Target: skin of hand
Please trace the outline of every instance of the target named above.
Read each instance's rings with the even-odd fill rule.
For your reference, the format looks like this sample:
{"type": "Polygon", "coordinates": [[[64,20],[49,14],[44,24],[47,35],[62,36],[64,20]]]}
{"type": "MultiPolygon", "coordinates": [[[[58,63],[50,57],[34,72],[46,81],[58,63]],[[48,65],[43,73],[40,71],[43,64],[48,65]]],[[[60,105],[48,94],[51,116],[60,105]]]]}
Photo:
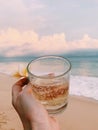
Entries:
{"type": "Polygon", "coordinates": [[[49,115],[48,113],[42,104],[34,97],[31,86],[28,79],[24,77],[24,78],[21,79],[14,84],[12,88],[12,104],[20,117],[21,120],[24,128],[24,130],[60,130],[59,125],[57,121],[54,117],[50,116],[49,115]]]}

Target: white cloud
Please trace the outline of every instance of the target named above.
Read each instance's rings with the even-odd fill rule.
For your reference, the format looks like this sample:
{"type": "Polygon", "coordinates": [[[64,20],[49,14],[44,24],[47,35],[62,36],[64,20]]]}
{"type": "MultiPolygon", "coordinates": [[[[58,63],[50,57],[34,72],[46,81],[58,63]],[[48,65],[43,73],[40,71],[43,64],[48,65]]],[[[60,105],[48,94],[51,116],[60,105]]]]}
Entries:
{"type": "MultiPolygon", "coordinates": [[[[43,5],[41,1],[37,0],[30,0],[29,4],[29,8],[30,10],[41,9],[45,7],[44,3],[43,5]]],[[[28,0],[25,1],[27,1],[26,4],[27,6],[28,4],[27,5],[28,1],[28,0]]]]}
{"type": "Polygon", "coordinates": [[[34,53],[37,54],[37,53],[42,54],[49,54],[58,53],[62,53],[73,50],[78,49],[88,49],[86,48],[94,49],[98,48],[98,39],[94,39],[90,37],[86,34],[84,35],[82,39],[73,41],[67,41],[66,39],[66,35],[64,33],[56,34],[45,36],[39,37],[39,35],[35,32],[31,30],[25,31],[20,31],[16,29],[12,28],[8,28],[10,29],[0,31],[0,54],[7,56],[17,56],[34,53]]]}
{"type": "Polygon", "coordinates": [[[82,39],[73,41],[72,40],[70,44],[73,49],[97,49],[98,47],[98,39],[95,39],[90,37],[86,34],[85,34],[82,39]]]}
{"type": "Polygon", "coordinates": [[[14,13],[16,13],[17,14],[22,12],[23,14],[25,12],[26,14],[27,9],[22,0],[10,0],[8,1],[4,0],[0,0],[0,11],[4,11],[1,13],[5,13],[3,14],[7,13],[7,15],[14,13]]]}
{"type": "Polygon", "coordinates": [[[40,9],[42,9],[46,6],[43,4],[42,3],[42,2],[38,0],[7,0],[9,1],[5,0],[0,0],[0,10],[3,11],[7,11],[8,14],[12,12],[10,11],[13,11],[17,13],[17,14],[22,12],[23,14],[25,12],[26,14],[26,12],[40,9]]]}
{"type": "Polygon", "coordinates": [[[9,1],[5,0],[0,0],[0,28],[4,29],[7,28],[12,27],[20,29],[20,28],[23,29],[32,28],[37,29],[37,25],[39,28],[44,22],[45,24],[45,18],[42,16],[40,14],[40,10],[44,8],[46,6],[39,1],[37,0],[30,0],[30,2],[27,1],[29,0],[7,0],[9,1]],[[37,11],[39,11],[39,13],[36,14],[37,11]]]}

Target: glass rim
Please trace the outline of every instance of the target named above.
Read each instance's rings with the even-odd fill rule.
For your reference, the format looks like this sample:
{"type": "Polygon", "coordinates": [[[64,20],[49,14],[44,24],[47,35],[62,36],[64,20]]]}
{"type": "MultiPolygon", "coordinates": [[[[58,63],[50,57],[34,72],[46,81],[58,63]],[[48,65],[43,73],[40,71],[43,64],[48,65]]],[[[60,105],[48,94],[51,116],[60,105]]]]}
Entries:
{"type": "Polygon", "coordinates": [[[39,57],[35,59],[30,61],[27,66],[27,72],[31,75],[37,78],[44,79],[49,79],[51,77],[38,76],[30,72],[29,68],[30,64],[44,58],[49,58],[47,57],[52,58],[57,58],[64,59],[62,60],[66,62],[70,65],[69,66],[67,70],[68,71],[66,71],[63,73],[59,75],[52,77],[53,78],[57,78],[63,76],[68,73],[71,69],[72,66],[70,61],[66,58],[62,56],[50,55],[47,55],[43,56],[39,56],[39,57]]]}

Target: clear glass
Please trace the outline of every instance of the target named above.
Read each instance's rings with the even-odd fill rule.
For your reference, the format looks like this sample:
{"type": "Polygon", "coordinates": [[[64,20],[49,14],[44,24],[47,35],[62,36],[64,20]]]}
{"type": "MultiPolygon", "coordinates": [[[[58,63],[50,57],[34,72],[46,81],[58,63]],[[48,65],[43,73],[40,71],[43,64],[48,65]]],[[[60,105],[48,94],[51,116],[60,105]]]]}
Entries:
{"type": "Polygon", "coordinates": [[[68,59],[62,58],[64,57],[54,56],[42,56],[44,57],[40,57],[35,60],[33,60],[28,64],[27,69],[30,82],[32,86],[33,93],[38,100],[43,104],[49,113],[50,114],[55,114],[60,112],[64,110],[66,107],[68,103],[69,87],[69,80],[70,76],[71,64],[68,59]]]}

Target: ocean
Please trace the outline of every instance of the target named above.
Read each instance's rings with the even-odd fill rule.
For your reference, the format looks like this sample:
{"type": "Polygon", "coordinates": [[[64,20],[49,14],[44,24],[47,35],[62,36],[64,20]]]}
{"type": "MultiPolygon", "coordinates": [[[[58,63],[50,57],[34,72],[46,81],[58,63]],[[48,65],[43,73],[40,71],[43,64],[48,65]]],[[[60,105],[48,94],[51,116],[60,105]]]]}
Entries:
{"type": "MultiPolygon", "coordinates": [[[[79,57],[73,56],[68,56],[64,55],[66,56],[62,56],[68,59],[71,63],[71,75],[76,75],[85,76],[89,76],[98,77],[98,56],[77,56],[79,57]]],[[[27,64],[32,60],[36,58],[34,57],[27,58],[25,57],[20,57],[22,58],[17,59],[19,58],[14,59],[14,60],[9,58],[9,59],[6,60],[6,57],[4,61],[4,58],[0,63],[0,72],[9,73],[10,73],[20,68],[18,67],[21,66],[25,66],[23,67],[27,66],[27,64]]]]}
{"type": "Polygon", "coordinates": [[[91,76],[98,77],[98,56],[82,56],[80,57],[70,57],[69,60],[71,61],[72,65],[72,72],[71,70],[72,75],[76,75],[87,76],[91,76]]]}
{"type": "MultiPolygon", "coordinates": [[[[86,50],[82,51],[75,51],[63,54],[59,54],[57,55],[62,56],[66,58],[70,61],[72,66],[71,71],[71,75],[89,76],[98,77],[98,50],[86,50]]],[[[15,70],[19,69],[20,66],[25,66],[32,60],[38,57],[38,55],[27,55],[29,56],[13,57],[0,57],[0,72],[10,73],[15,70]]]]}
{"type": "MultiPolygon", "coordinates": [[[[96,99],[97,101],[98,99],[98,50],[86,50],[82,51],[77,51],[69,53],[61,54],[59,55],[66,58],[70,61],[72,66],[71,71],[71,78],[70,89],[70,93],[73,95],[80,95],[96,99]]],[[[26,67],[29,62],[34,59],[38,57],[38,54],[37,56],[33,55],[28,55],[30,56],[13,57],[6,58],[1,56],[0,59],[0,72],[10,75],[17,71],[21,71],[21,67],[22,68],[26,67]]]]}

